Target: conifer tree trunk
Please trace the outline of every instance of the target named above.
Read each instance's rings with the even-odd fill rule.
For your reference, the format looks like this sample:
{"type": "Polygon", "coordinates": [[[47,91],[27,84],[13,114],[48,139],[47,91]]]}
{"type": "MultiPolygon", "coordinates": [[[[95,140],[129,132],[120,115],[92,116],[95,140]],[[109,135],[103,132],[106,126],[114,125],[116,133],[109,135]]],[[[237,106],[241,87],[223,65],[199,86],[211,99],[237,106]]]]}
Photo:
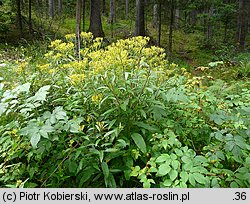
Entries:
{"type": "Polygon", "coordinates": [[[162,10],[162,0],[159,0],[159,5],[158,20],[159,20],[158,25],[158,36],[157,45],[160,46],[161,44],[161,28],[162,24],[161,26],[162,22],[162,16],[161,18],[162,10]]]}
{"type": "Polygon", "coordinates": [[[125,5],[125,13],[126,19],[128,19],[129,11],[129,0],[126,0],[125,5]]]}
{"type": "Polygon", "coordinates": [[[103,31],[101,19],[101,15],[100,0],[91,0],[91,4],[90,19],[90,26],[88,30],[88,31],[93,33],[94,37],[104,37],[104,33],[103,31]]]}
{"type": "Polygon", "coordinates": [[[85,11],[86,7],[85,0],[82,0],[82,31],[85,31],[86,18],[85,17],[85,11]]]}
{"type": "Polygon", "coordinates": [[[21,7],[21,0],[16,0],[17,14],[16,19],[17,17],[17,23],[19,32],[19,36],[22,37],[23,37],[23,27],[22,22],[21,7]]]}
{"type": "Polygon", "coordinates": [[[145,19],[144,15],[145,15],[144,11],[144,7],[145,3],[144,0],[136,0],[136,30],[135,35],[138,36],[145,36],[146,32],[145,31],[145,19]]]}
{"type": "Polygon", "coordinates": [[[54,0],[49,0],[49,16],[52,18],[54,18],[55,12],[54,13],[55,9],[55,4],[54,0]]]}
{"type": "Polygon", "coordinates": [[[243,50],[245,46],[245,43],[248,31],[249,17],[250,1],[248,0],[239,0],[239,4],[238,19],[237,24],[236,41],[239,50],[243,50]]]}
{"type": "Polygon", "coordinates": [[[81,38],[80,40],[81,24],[81,8],[82,0],[77,0],[76,9],[76,33],[75,48],[75,56],[79,58],[80,56],[80,46],[81,38]]]}
{"type": "Polygon", "coordinates": [[[171,58],[172,54],[172,50],[173,52],[172,47],[172,39],[173,35],[174,19],[174,6],[175,8],[174,4],[174,0],[171,0],[171,6],[170,4],[171,8],[171,9],[170,13],[171,11],[170,19],[169,34],[169,42],[168,47],[169,55],[171,58]]]}

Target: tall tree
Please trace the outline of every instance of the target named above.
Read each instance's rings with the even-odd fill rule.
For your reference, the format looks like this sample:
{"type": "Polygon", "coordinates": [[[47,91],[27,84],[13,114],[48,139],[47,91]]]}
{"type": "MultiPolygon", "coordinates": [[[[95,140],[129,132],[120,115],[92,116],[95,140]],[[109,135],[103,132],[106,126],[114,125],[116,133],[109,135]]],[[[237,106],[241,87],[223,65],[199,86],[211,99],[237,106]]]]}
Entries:
{"type": "Polygon", "coordinates": [[[129,11],[129,0],[125,0],[125,13],[126,19],[128,19],[129,11]]]}
{"type": "Polygon", "coordinates": [[[245,45],[245,41],[247,36],[248,30],[249,19],[250,1],[248,0],[239,0],[238,20],[237,23],[236,41],[240,50],[244,49],[245,45]]]}
{"type": "Polygon", "coordinates": [[[79,56],[80,49],[80,41],[81,43],[80,39],[81,25],[81,8],[82,0],[77,0],[76,9],[76,33],[75,48],[75,54],[78,58],[80,55],[79,56]]]}
{"type": "Polygon", "coordinates": [[[21,0],[16,0],[16,4],[17,14],[16,19],[17,17],[17,23],[19,32],[19,36],[22,37],[23,37],[23,27],[22,22],[21,7],[21,0]]]}
{"type": "Polygon", "coordinates": [[[169,55],[171,58],[172,54],[172,41],[173,41],[172,39],[173,35],[174,19],[174,10],[175,6],[174,4],[174,0],[171,0],[170,6],[171,6],[170,14],[171,12],[170,19],[169,34],[169,40],[168,47],[169,55]]]}
{"type": "Polygon", "coordinates": [[[145,13],[144,8],[145,4],[145,0],[136,0],[136,30],[135,35],[138,36],[144,36],[146,35],[145,26],[145,13]]]}
{"type": "Polygon", "coordinates": [[[159,2],[159,6],[158,19],[159,23],[158,21],[158,34],[157,45],[160,46],[161,42],[161,33],[162,19],[162,15],[161,17],[162,11],[162,0],[158,0],[159,2]]]}
{"type": "Polygon", "coordinates": [[[57,9],[58,7],[58,14],[61,14],[62,12],[62,0],[58,0],[57,9]]]}
{"type": "Polygon", "coordinates": [[[101,17],[100,0],[91,0],[91,4],[90,19],[90,24],[89,29],[88,31],[93,33],[94,37],[104,37],[104,33],[103,31],[101,17]]]}
{"type": "Polygon", "coordinates": [[[54,18],[55,12],[55,4],[54,0],[49,0],[49,16],[52,18],[54,18]]]}
{"type": "Polygon", "coordinates": [[[86,4],[85,0],[82,0],[82,30],[85,31],[85,26],[86,22],[85,15],[86,4]]]}
{"type": "Polygon", "coordinates": [[[28,18],[29,32],[31,35],[32,31],[32,1],[30,0],[28,2],[28,18]]]}
{"type": "Polygon", "coordinates": [[[116,4],[115,0],[110,0],[110,9],[109,22],[111,25],[111,32],[112,38],[114,37],[113,26],[115,21],[116,13],[115,2],[116,4]]]}

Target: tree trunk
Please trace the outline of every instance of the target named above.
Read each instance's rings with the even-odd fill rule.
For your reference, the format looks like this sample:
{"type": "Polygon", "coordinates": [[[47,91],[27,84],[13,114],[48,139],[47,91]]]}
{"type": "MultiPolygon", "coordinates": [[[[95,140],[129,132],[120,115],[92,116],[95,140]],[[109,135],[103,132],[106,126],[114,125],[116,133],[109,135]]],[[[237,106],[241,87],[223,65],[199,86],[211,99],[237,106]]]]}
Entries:
{"type": "Polygon", "coordinates": [[[115,20],[116,11],[115,4],[115,0],[110,0],[110,9],[109,22],[111,25],[111,31],[112,39],[114,36],[113,27],[115,20]]]}
{"type": "Polygon", "coordinates": [[[125,5],[125,13],[126,19],[128,19],[129,11],[129,0],[126,0],[125,5]]]}
{"type": "Polygon", "coordinates": [[[166,0],[164,2],[164,18],[163,16],[164,20],[163,18],[164,24],[167,24],[168,16],[168,1],[166,0]]]}
{"type": "Polygon", "coordinates": [[[102,14],[105,15],[106,11],[105,13],[106,9],[106,1],[104,0],[102,0],[102,14]]]}
{"type": "Polygon", "coordinates": [[[22,22],[21,7],[21,0],[16,0],[17,14],[17,22],[19,34],[20,37],[23,37],[23,27],[22,22]]]}
{"type": "Polygon", "coordinates": [[[169,34],[169,42],[168,46],[169,56],[171,59],[172,55],[172,50],[173,52],[172,47],[172,41],[173,35],[174,19],[174,0],[171,0],[171,12],[170,10],[171,14],[170,19],[169,34]]]}
{"type": "Polygon", "coordinates": [[[54,13],[55,8],[55,4],[54,0],[49,0],[49,16],[52,18],[54,18],[55,12],[54,13]]]}
{"type": "Polygon", "coordinates": [[[175,28],[178,28],[179,27],[180,15],[180,10],[181,9],[177,8],[175,10],[175,16],[174,20],[175,18],[174,24],[175,28]]]}
{"type": "Polygon", "coordinates": [[[162,20],[160,19],[162,19],[161,15],[162,11],[162,0],[159,0],[159,7],[158,18],[159,22],[158,23],[158,36],[157,45],[160,46],[161,42],[161,28],[162,20]]]}
{"type": "Polygon", "coordinates": [[[144,9],[144,2],[145,4],[144,0],[136,0],[136,30],[135,35],[138,36],[145,36],[146,32],[145,31],[145,19],[144,14],[145,16],[144,9]]]}
{"type": "Polygon", "coordinates": [[[104,37],[104,34],[102,26],[101,18],[100,1],[101,0],[91,0],[91,4],[90,19],[90,26],[88,31],[93,33],[94,37],[104,37]]]}
{"type": "Polygon", "coordinates": [[[82,0],[77,0],[76,9],[76,33],[75,48],[75,56],[79,58],[80,56],[80,41],[81,43],[80,39],[81,25],[81,8],[82,0]]]}
{"type": "Polygon", "coordinates": [[[191,14],[191,25],[193,28],[196,24],[197,20],[197,11],[196,10],[192,10],[190,16],[191,14]]]}
{"type": "Polygon", "coordinates": [[[62,0],[58,0],[58,6],[57,4],[58,10],[58,11],[59,16],[62,12],[62,0]]]}
{"type": "Polygon", "coordinates": [[[249,0],[239,0],[239,4],[238,19],[237,25],[236,40],[237,45],[239,50],[243,50],[245,47],[245,43],[248,31],[249,16],[250,2],[249,0]]]}
{"type": "Polygon", "coordinates": [[[31,35],[32,31],[32,6],[31,2],[32,4],[31,0],[29,0],[28,5],[28,11],[29,15],[28,13],[28,20],[29,32],[31,35]]]}
{"type": "Polygon", "coordinates": [[[207,30],[206,34],[207,42],[209,42],[211,40],[213,33],[212,19],[213,17],[213,7],[211,7],[208,9],[208,13],[207,26],[207,30]]]}
{"type": "Polygon", "coordinates": [[[85,30],[85,26],[86,22],[85,13],[86,5],[85,0],[82,0],[82,29],[83,33],[85,30]]]}
{"type": "Polygon", "coordinates": [[[153,28],[157,29],[158,28],[159,18],[159,5],[158,4],[154,4],[153,11],[153,19],[152,24],[153,28]]]}

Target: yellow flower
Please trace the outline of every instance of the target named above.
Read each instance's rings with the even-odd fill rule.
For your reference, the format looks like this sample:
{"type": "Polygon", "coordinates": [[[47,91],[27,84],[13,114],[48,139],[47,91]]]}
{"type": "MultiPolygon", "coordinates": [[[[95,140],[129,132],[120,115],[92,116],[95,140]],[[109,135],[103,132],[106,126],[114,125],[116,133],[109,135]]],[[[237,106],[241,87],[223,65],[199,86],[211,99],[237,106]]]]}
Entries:
{"type": "Polygon", "coordinates": [[[70,78],[72,84],[76,85],[83,82],[85,78],[85,75],[83,74],[74,74],[68,77],[70,78]]]}
{"type": "Polygon", "coordinates": [[[41,71],[47,71],[49,69],[50,65],[51,64],[46,64],[42,65],[38,65],[38,69],[41,71]]]}
{"type": "Polygon", "coordinates": [[[97,104],[102,100],[103,96],[102,94],[94,94],[91,98],[92,102],[97,103],[97,104]]]}
{"type": "Polygon", "coordinates": [[[20,63],[16,70],[17,73],[22,74],[25,70],[28,64],[27,62],[24,62],[20,63]]]}

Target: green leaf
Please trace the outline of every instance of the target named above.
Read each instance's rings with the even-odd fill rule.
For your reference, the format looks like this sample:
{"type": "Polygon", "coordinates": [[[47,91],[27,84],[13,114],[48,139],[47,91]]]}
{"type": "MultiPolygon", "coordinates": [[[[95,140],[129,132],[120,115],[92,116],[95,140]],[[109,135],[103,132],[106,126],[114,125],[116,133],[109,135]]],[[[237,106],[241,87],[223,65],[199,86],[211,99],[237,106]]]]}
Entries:
{"type": "Polygon", "coordinates": [[[180,164],[181,163],[177,160],[173,160],[171,163],[171,165],[173,168],[173,169],[177,170],[179,168],[180,164]]]}
{"type": "Polygon", "coordinates": [[[192,163],[192,161],[190,157],[186,156],[182,156],[181,160],[185,163],[188,164],[188,163],[192,163]]]}
{"type": "Polygon", "coordinates": [[[157,158],[155,162],[158,163],[167,162],[168,160],[170,165],[170,156],[167,154],[163,154],[161,155],[157,158]]]}
{"type": "Polygon", "coordinates": [[[168,174],[170,172],[171,168],[168,164],[164,163],[165,164],[161,164],[159,167],[159,168],[158,172],[159,176],[164,176],[168,174]]]}
{"type": "Polygon", "coordinates": [[[190,183],[194,188],[196,184],[196,183],[194,175],[190,173],[188,176],[188,179],[190,183]]]}
{"type": "Polygon", "coordinates": [[[101,167],[105,178],[106,176],[106,179],[109,175],[109,170],[108,166],[106,162],[102,162],[101,165],[101,167]]]}
{"type": "Polygon", "coordinates": [[[182,171],[180,174],[180,175],[182,182],[186,183],[188,180],[189,179],[188,174],[187,172],[182,171]]]}
{"type": "Polygon", "coordinates": [[[163,183],[164,186],[166,187],[170,187],[172,184],[172,180],[168,179],[166,179],[163,183]]]}
{"type": "Polygon", "coordinates": [[[202,184],[206,184],[206,179],[202,174],[195,172],[197,173],[193,173],[195,179],[198,183],[202,184]]]}
{"type": "Polygon", "coordinates": [[[173,181],[177,178],[178,174],[178,172],[176,170],[172,169],[171,170],[169,173],[170,179],[173,181]]]}
{"type": "Polygon", "coordinates": [[[37,148],[37,145],[41,138],[41,135],[38,133],[33,133],[33,134],[30,140],[32,147],[37,148]]]}
{"type": "Polygon", "coordinates": [[[143,138],[140,134],[136,133],[133,133],[131,136],[133,140],[139,149],[145,154],[147,151],[146,144],[143,138]]]}

